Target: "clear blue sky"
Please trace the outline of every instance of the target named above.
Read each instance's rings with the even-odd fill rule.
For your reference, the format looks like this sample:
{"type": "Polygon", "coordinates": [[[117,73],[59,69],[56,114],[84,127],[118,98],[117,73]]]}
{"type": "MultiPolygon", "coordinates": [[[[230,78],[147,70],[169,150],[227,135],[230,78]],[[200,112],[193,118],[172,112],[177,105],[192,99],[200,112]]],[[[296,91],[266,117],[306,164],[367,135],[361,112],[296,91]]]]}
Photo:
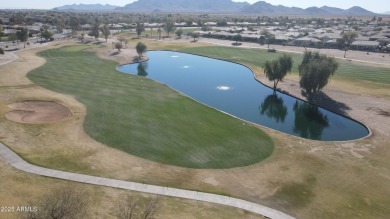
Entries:
{"type": "MultiPolygon", "coordinates": [[[[320,7],[324,5],[334,7],[345,9],[349,8],[353,6],[359,6],[371,11],[379,13],[387,11],[390,11],[390,0],[325,0],[327,1],[319,0],[265,0],[265,1],[274,5],[279,5],[279,4],[290,7],[293,6],[304,8],[315,6],[320,7]]],[[[116,5],[123,6],[129,3],[134,2],[134,0],[63,0],[59,1],[51,0],[1,0],[0,9],[50,9],[59,6],[76,3],[77,4],[83,3],[84,4],[95,4],[95,3],[116,5]]],[[[251,3],[257,2],[259,0],[246,0],[248,2],[251,3]]],[[[244,0],[233,0],[243,2],[244,0]]]]}

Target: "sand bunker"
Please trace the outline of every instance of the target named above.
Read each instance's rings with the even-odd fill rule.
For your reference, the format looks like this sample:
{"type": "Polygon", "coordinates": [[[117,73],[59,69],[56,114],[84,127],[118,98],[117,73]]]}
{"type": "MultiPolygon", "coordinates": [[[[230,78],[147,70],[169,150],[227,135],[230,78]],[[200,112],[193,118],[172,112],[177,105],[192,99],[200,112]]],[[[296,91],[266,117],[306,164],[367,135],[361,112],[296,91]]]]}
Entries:
{"type": "Polygon", "coordinates": [[[25,101],[23,102],[14,103],[7,106],[14,110],[13,111],[6,113],[5,116],[7,119],[15,122],[33,124],[38,124],[54,122],[63,120],[72,116],[70,110],[62,105],[55,102],[47,101],[25,101]]]}

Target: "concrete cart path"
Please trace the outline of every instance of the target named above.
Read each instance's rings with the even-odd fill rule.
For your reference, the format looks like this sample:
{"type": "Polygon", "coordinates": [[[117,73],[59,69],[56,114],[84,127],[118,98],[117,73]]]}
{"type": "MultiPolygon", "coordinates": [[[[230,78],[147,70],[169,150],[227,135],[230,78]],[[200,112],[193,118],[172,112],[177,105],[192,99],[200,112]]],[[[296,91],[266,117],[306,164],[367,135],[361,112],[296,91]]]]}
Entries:
{"type": "Polygon", "coordinates": [[[20,170],[26,172],[38,175],[61,179],[77,182],[110,187],[147,193],[188,199],[212,203],[239,208],[274,219],[293,219],[295,218],[284,213],[267,207],[262,205],[239,199],[225,196],[208,193],[187,190],[151,185],[132,182],[99,177],[80,174],[50,169],[33,165],[25,161],[10,149],[0,142],[0,156],[4,158],[6,162],[15,168],[20,170]]]}
{"type": "MultiPolygon", "coordinates": [[[[203,40],[199,40],[199,42],[207,43],[216,45],[223,46],[238,48],[260,49],[266,50],[269,48],[258,45],[251,43],[246,43],[246,45],[242,45],[238,47],[233,45],[231,45],[232,41],[222,40],[220,41],[222,42],[215,42],[207,40],[201,39],[203,40]]],[[[338,56],[333,56],[334,58],[344,60],[353,61],[371,64],[382,65],[386,66],[390,66],[390,64],[370,61],[360,59],[356,59],[346,58],[338,56]]],[[[294,51],[286,49],[282,49],[278,48],[277,51],[285,52],[289,53],[304,54],[304,52],[300,51],[294,51]]]]}

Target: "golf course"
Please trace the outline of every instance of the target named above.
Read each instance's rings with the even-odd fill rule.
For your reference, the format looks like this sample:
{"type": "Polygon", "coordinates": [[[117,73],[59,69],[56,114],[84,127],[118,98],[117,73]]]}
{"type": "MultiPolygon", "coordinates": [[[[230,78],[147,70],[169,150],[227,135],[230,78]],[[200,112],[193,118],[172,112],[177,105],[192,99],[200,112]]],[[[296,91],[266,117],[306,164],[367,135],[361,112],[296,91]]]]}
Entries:
{"type": "MultiPolygon", "coordinates": [[[[246,122],[199,103],[188,97],[162,84],[145,77],[121,73],[115,69],[120,64],[125,64],[137,56],[133,49],[140,40],[151,50],[169,50],[201,55],[243,64],[252,69],[256,78],[266,84],[262,68],[265,61],[277,59],[282,52],[270,53],[263,49],[210,45],[205,42],[167,41],[145,40],[129,39],[129,46],[118,53],[107,44],[94,45],[75,42],[63,42],[53,43],[45,47],[17,52],[20,58],[11,63],[0,66],[2,72],[0,110],[5,115],[12,112],[27,111],[29,106],[38,105],[37,113],[51,103],[55,103],[56,109],[62,110],[65,116],[56,121],[41,123],[32,123],[22,119],[20,123],[2,117],[0,122],[1,141],[25,160],[34,165],[65,171],[141,183],[213,193],[242,199],[274,208],[297,218],[384,218],[390,214],[390,190],[387,186],[389,176],[388,129],[389,96],[386,92],[390,85],[390,67],[337,59],[340,66],[328,87],[324,90],[333,105],[320,106],[337,112],[343,105],[342,114],[366,125],[371,130],[371,135],[362,139],[344,142],[326,142],[304,139],[246,122]]],[[[180,217],[188,218],[258,218],[249,212],[213,205],[194,207],[194,202],[180,202],[176,199],[164,198],[162,218],[167,218],[183,208],[180,217]]],[[[0,182],[0,186],[16,185],[27,188],[29,180],[43,186],[36,189],[36,194],[42,193],[51,184],[60,185],[62,181],[29,175],[7,167],[2,175],[11,177],[0,182]]],[[[289,53],[294,61],[292,71],[280,85],[280,89],[303,100],[298,83],[298,66],[302,59],[302,54],[289,53]]],[[[81,185],[95,197],[94,206],[103,206],[109,202],[112,209],[116,199],[123,196],[125,192],[112,189],[81,185]]],[[[108,208],[98,212],[106,218],[116,218],[108,208]]],[[[7,197],[12,197],[13,192],[7,193],[7,197]]],[[[15,197],[14,203],[21,201],[15,197]]]]}

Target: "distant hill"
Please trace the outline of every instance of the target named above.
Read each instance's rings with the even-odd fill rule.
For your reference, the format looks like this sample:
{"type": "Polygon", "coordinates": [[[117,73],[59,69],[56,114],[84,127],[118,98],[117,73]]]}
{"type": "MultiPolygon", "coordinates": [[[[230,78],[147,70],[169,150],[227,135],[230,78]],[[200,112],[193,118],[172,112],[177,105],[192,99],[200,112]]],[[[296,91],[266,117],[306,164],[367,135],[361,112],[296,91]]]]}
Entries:
{"type": "Polygon", "coordinates": [[[288,7],[280,5],[276,6],[268,3],[264,1],[259,1],[251,5],[245,7],[241,12],[245,13],[256,14],[279,15],[337,15],[351,15],[370,16],[376,14],[363,8],[356,6],[349,9],[345,10],[339,8],[324,6],[320,8],[316,7],[310,7],[305,9],[294,7],[288,7]]]}
{"type": "Polygon", "coordinates": [[[304,10],[296,7],[292,8],[280,5],[276,6],[275,6],[264,1],[259,1],[251,5],[249,5],[242,9],[242,12],[247,13],[252,13],[271,14],[282,14],[286,13],[290,14],[293,13],[300,14],[304,13],[304,10]]]}
{"type": "Polygon", "coordinates": [[[110,5],[108,4],[104,5],[100,4],[74,4],[72,5],[66,5],[59,7],[53,8],[53,10],[70,11],[111,11],[119,7],[119,6],[110,5]]]}
{"type": "Polygon", "coordinates": [[[155,11],[164,12],[239,12],[243,7],[251,5],[246,2],[234,2],[231,0],[163,0],[139,0],[132,3],[128,4],[123,7],[116,9],[117,10],[135,12],[151,12],[155,11]]]}
{"type": "Polygon", "coordinates": [[[342,14],[346,11],[344,10],[339,8],[333,7],[324,6],[319,9],[321,9],[326,12],[330,14],[342,14]]]}
{"type": "Polygon", "coordinates": [[[356,6],[352,7],[351,8],[346,10],[346,14],[349,15],[374,15],[376,14],[372,12],[360,7],[356,6]]]}
{"type": "Polygon", "coordinates": [[[380,13],[383,14],[390,15],[390,11],[386,11],[388,12],[380,13]]]}

